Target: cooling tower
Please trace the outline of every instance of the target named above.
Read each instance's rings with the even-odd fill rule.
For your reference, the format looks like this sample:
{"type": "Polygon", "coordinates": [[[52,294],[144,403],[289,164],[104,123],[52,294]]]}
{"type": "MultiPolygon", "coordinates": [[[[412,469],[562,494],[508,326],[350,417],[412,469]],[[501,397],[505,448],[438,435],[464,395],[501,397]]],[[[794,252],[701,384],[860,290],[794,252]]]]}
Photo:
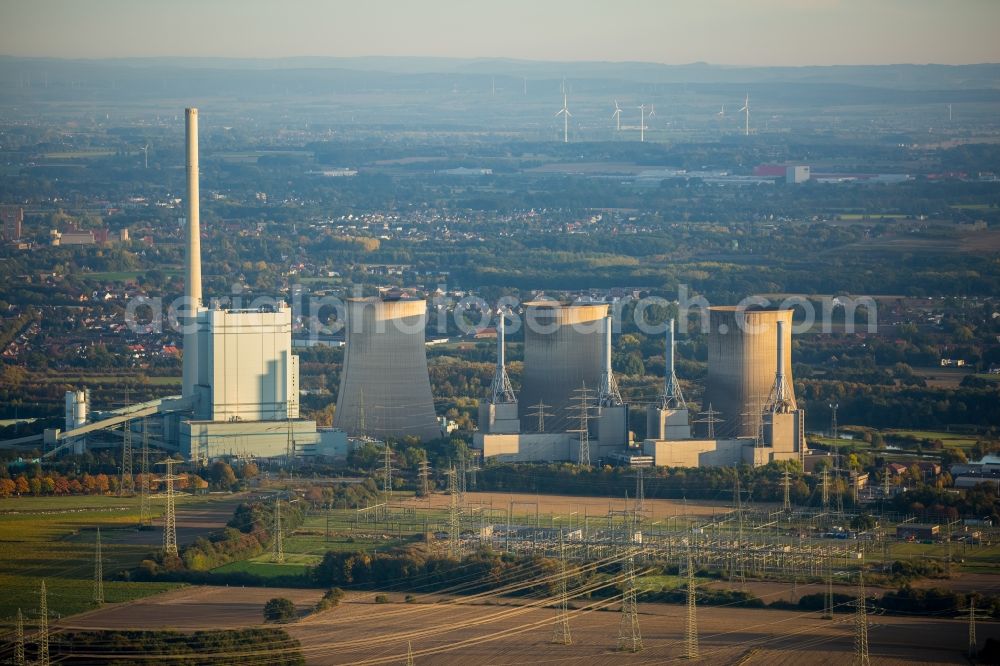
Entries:
{"type": "Polygon", "coordinates": [[[546,419],[546,431],[553,431],[579,427],[577,422],[572,418],[575,392],[585,383],[592,399],[596,398],[603,374],[606,343],[605,321],[608,316],[608,304],[578,304],[568,305],[544,301],[525,303],[524,332],[524,365],[519,403],[524,432],[537,431],[538,418],[531,415],[537,413],[539,403],[545,403],[544,411],[553,417],[546,419]]]}
{"type": "Polygon", "coordinates": [[[414,435],[425,441],[442,437],[435,413],[429,379],[425,348],[426,302],[422,300],[383,300],[379,298],[348,299],[345,330],[346,345],[334,425],[355,436],[366,435],[382,438],[414,435]]]}
{"type": "Polygon", "coordinates": [[[742,310],[734,306],[710,308],[710,327],[708,339],[708,374],[702,406],[703,411],[711,405],[721,420],[714,430],[718,436],[755,436],[760,422],[760,415],[765,406],[774,383],[778,349],[777,338],[778,321],[784,322],[784,379],[788,387],[788,403],[791,410],[796,408],[792,389],[791,356],[792,310],[749,308],[742,310]]]}

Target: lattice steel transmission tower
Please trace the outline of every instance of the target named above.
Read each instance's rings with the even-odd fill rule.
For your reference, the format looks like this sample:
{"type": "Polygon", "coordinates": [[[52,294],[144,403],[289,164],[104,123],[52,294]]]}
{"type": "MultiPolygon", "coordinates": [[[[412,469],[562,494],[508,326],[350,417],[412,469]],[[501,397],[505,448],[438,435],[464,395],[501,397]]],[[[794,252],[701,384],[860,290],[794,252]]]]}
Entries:
{"type": "Polygon", "coordinates": [[[835,443],[835,447],[839,435],[838,430],[837,411],[839,407],[839,403],[830,403],[829,406],[831,410],[831,427],[830,425],[831,438],[835,443]]]}
{"type": "Polygon", "coordinates": [[[557,616],[552,639],[553,644],[571,645],[572,639],[569,624],[567,577],[563,531],[560,529],[559,541],[560,563],[558,589],[558,603],[557,616]]]}
{"type": "Polygon", "coordinates": [[[450,556],[456,558],[460,557],[460,506],[457,479],[457,473],[453,465],[448,472],[448,487],[450,496],[448,520],[448,532],[449,538],[448,551],[450,556]]]}
{"type": "Polygon", "coordinates": [[[406,662],[406,666],[414,666],[415,663],[412,648],[412,642],[408,640],[407,658],[406,662]]]}
{"type": "Polygon", "coordinates": [[[387,502],[391,499],[392,493],[392,450],[389,442],[383,442],[384,451],[383,456],[383,468],[382,472],[383,480],[383,501],[387,502]]]}
{"type": "Polygon", "coordinates": [[[419,461],[418,465],[421,493],[422,497],[428,497],[430,493],[429,478],[429,463],[426,459],[419,461]]]}
{"type": "Polygon", "coordinates": [[[50,666],[49,644],[48,613],[46,585],[44,580],[42,580],[40,590],[39,615],[39,623],[37,641],[38,658],[36,662],[37,666],[50,666]]]}
{"type": "Polygon", "coordinates": [[[744,544],[744,520],[739,468],[734,466],[734,503],[737,522],[737,542],[736,547],[733,551],[733,560],[732,573],[731,577],[739,580],[742,588],[745,588],[744,544]]]}
{"type": "Polygon", "coordinates": [[[530,408],[533,410],[526,415],[529,417],[537,418],[537,432],[541,433],[545,432],[545,421],[546,417],[552,417],[554,414],[546,412],[545,409],[552,406],[547,405],[540,401],[540,402],[530,408]]]}
{"type": "Polygon", "coordinates": [[[623,579],[624,584],[617,650],[635,652],[641,651],[643,647],[641,634],[638,620],[637,607],[634,556],[630,552],[623,561],[624,574],[623,579]]]}
{"type": "Polygon", "coordinates": [[[164,517],[164,531],[163,540],[165,553],[176,556],[178,552],[176,529],[175,500],[174,491],[174,481],[178,478],[173,473],[173,465],[177,464],[177,460],[169,459],[156,464],[160,465],[164,465],[166,469],[166,475],[163,477],[166,484],[166,509],[164,517]]]}
{"type": "Polygon", "coordinates": [[[782,483],[783,487],[783,509],[786,513],[791,511],[790,480],[791,479],[789,470],[787,468],[784,470],[782,483]]]}
{"type": "Polygon", "coordinates": [[[829,476],[828,470],[824,468],[824,469],[821,473],[821,482],[820,480],[822,506],[824,513],[829,510],[830,499],[829,476]]]}
{"type": "Polygon", "coordinates": [[[14,655],[14,662],[15,666],[25,666],[25,650],[24,629],[23,616],[20,608],[18,608],[16,617],[15,632],[14,655]]]}
{"type": "Polygon", "coordinates": [[[272,562],[284,563],[283,539],[281,517],[281,506],[280,497],[276,497],[274,506],[272,546],[272,562]]]}
{"type": "Polygon", "coordinates": [[[581,388],[574,391],[575,399],[579,402],[573,410],[579,423],[577,429],[567,431],[577,433],[579,438],[579,442],[578,465],[585,467],[591,466],[589,440],[589,421],[591,406],[591,401],[590,392],[587,388],[585,382],[581,384],[581,388]]]}
{"type": "Polygon", "coordinates": [[[103,566],[102,549],[100,528],[97,528],[96,536],[95,555],[94,583],[93,594],[93,602],[98,606],[103,605],[105,600],[104,596],[103,575],[103,566]]]}
{"type": "Polygon", "coordinates": [[[834,615],[833,586],[833,559],[829,549],[825,554],[825,577],[824,604],[823,619],[833,619],[834,615]]]}
{"type": "Polygon", "coordinates": [[[150,481],[149,458],[149,444],[147,426],[147,419],[143,418],[141,426],[140,481],[139,479],[140,493],[140,509],[139,526],[142,528],[152,525],[152,519],[149,501],[150,481]]]}
{"type": "Polygon", "coordinates": [[[977,615],[975,608],[975,598],[970,596],[970,605],[968,613],[968,630],[969,640],[968,655],[971,660],[978,654],[978,645],[976,631],[976,621],[988,619],[992,616],[988,614],[977,615]]]}
{"type": "Polygon", "coordinates": [[[707,410],[698,413],[698,416],[703,417],[692,421],[695,423],[703,423],[707,424],[707,439],[715,439],[715,424],[723,422],[723,419],[717,417],[722,413],[713,409],[711,403],[710,403],[707,410]]]}
{"type": "Polygon", "coordinates": [[[119,489],[119,496],[124,496],[128,494],[134,494],[134,488],[132,439],[131,422],[126,420],[123,425],[123,437],[122,460],[119,489]]]}
{"type": "Polygon", "coordinates": [[[689,540],[687,551],[687,617],[685,635],[685,658],[690,659],[699,659],[699,649],[696,610],[696,588],[691,545],[689,540]]]}
{"type": "Polygon", "coordinates": [[[864,586],[864,572],[859,570],[858,595],[855,623],[855,666],[870,666],[870,662],[868,638],[868,627],[866,601],[864,586]]]}
{"type": "Polygon", "coordinates": [[[643,467],[637,467],[635,504],[636,520],[640,520],[642,515],[645,510],[644,499],[645,499],[644,486],[644,482],[643,467]]]}

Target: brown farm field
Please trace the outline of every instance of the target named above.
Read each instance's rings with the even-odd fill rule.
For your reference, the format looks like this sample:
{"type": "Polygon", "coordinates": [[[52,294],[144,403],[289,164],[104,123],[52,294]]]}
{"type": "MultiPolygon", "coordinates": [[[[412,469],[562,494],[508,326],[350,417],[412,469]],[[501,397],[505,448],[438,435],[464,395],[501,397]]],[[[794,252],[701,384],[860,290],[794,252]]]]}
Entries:
{"type": "MultiPolygon", "coordinates": [[[[308,664],[396,664],[405,662],[408,643],[418,664],[655,664],[682,659],[686,609],[681,605],[639,604],[639,621],[645,650],[635,654],[616,651],[620,617],[618,601],[576,601],[578,609],[571,612],[572,646],[551,644],[554,610],[532,600],[492,599],[472,605],[460,599],[422,596],[414,603],[405,603],[401,593],[389,594],[389,603],[374,603],[374,593],[351,592],[337,608],[307,616],[283,628],[300,641],[308,664]]],[[[853,658],[853,613],[838,614],[835,620],[822,620],[818,613],[703,607],[697,611],[701,664],[844,664],[853,658]]],[[[148,629],[169,627],[187,630],[260,625],[263,602],[274,596],[288,596],[302,612],[319,597],[319,591],[266,588],[198,588],[177,591],[118,607],[110,607],[71,619],[59,627],[148,629]]],[[[869,635],[872,664],[966,664],[967,625],[959,619],[870,616],[869,635]]],[[[988,637],[1000,637],[1000,624],[980,623],[980,644],[988,637]]]]}
{"type": "MultiPolygon", "coordinates": [[[[581,518],[586,514],[594,517],[606,515],[609,509],[619,511],[632,508],[633,503],[621,498],[608,498],[562,495],[545,495],[526,493],[485,492],[466,492],[466,501],[468,505],[491,506],[495,509],[505,509],[513,502],[513,514],[533,514],[537,502],[539,515],[567,516],[574,512],[581,518]]],[[[724,501],[714,502],[701,500],[688,502],[646,498],[647,515],[651,521],[664,520],[673,516],[709,516],[726,513],[732,509],[732,504],[724,501]]],[[[427,498],[413,498],[406,501],[406,505],[411,506],[447,510],[450,496],[442,493],[435,493],[427,498]]]]}

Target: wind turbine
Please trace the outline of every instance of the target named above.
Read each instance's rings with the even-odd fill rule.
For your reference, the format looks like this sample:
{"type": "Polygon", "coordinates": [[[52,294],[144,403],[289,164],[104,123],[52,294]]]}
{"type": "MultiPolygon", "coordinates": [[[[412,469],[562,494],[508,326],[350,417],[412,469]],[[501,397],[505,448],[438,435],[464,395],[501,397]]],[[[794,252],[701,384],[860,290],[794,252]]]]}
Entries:
{"type": "Polygon", "coordinates": [[[571,115],[568,109],[568,105],[567,96],[564,91],[564,103],[563,107],[560,111],[556,112],[555,116],[564,115],[564,143],[568,143],[568,120],[571,115]]]}
{"type": "Polygon", "coordinates": [[[725,105],[723,104],[720,111],[715,115],[717,115],[721,118],[725,118],[725,105]]]}
{"type": "Polygon", "coordinates": [[[496,92],[495,81],[495,75],[491,80],[491,97],[495,97],[496,92]]]}
{"type": "Polygon", "coordinates": [[[149,145],[148,143],[142,147],[141,150],[143,151],[144,155],[144,168],[148,170],[148,151],[149,145]]]}
{"type": "Polygon", "coordinates": [[[612,119],[616,120],[616,130],[619,131],[621,130],[621,108],[617,100],[614,101],[615,106],[615,110],[611,117],[612,119]]]}
{"type": "Polygon", "coordinates": [[[644,142],[644,132],[646,128],[645,123],[645,105],[643,104],[638,107],[641,111],[640,134],[640,142],[644,142]]]}
{"type": "Polygon", "coordinates": [[[744,106],[738,112],[745,112],[745,135],[749,137],[749,118],[750,114],[749,101],[749,94],[747,93],[744,106]]]}
{"type": "Polygon", "coordinates": [[[655,116],[655,104],[650,104],[650,109],[649,118],[651,118],[655,116]]]}

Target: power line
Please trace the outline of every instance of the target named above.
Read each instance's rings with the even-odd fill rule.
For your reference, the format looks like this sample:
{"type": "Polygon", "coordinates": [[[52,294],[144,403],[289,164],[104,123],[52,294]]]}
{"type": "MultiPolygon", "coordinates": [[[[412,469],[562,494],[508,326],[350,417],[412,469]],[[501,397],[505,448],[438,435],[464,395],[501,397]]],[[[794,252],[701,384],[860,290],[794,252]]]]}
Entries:
{"type": "Polygon", "coordinates": [[[96,534],[95,559],[93,603],[98,606],[102,606],[105,600],[104,594],[103,579],[102,545],[100,529],[98,526],[96,534]]]}
{"type": "Polygon", "coordinates": [[[833,619],[834,615],[833,586],[833,563],[831,553],[827,549],[825,560],[825,574],[826,584],[824,594],[824,610],[822,616],[823,619],[833,619]]]}

